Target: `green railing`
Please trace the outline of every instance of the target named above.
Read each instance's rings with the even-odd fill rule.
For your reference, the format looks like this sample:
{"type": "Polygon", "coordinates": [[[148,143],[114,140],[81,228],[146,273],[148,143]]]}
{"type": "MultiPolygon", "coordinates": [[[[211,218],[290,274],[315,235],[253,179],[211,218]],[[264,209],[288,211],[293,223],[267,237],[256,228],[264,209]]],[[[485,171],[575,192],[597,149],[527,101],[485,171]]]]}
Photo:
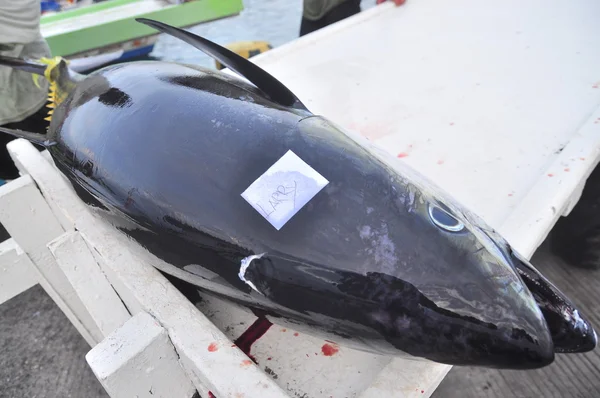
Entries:
{"type": "MultiPolygon", "coordinates": [[[[70,27],[62,31],[58,30],[51,34],[44,34],[54,56],[66,56],[127,41],[158,33],[153,29],[135,21],[133,16],[120,19],[112,19],[102,23],[101,13],[146,0],[111,0],[72,10],[43,16],[41,20],[42,32],[44,32],[44,27],[65,25],[70,27]],[[99,22],[91,26],[87,26],[80,29],[72,29],[72,23],[80,17],[98,12],[99,22]]],[[[239,14],[243,9],[242,0],[197,0],[179,4],[170,4],[158,10],[145,13],[141,12],[134,16],[154,19],[178,27],[185,27],[239,14]]]]}

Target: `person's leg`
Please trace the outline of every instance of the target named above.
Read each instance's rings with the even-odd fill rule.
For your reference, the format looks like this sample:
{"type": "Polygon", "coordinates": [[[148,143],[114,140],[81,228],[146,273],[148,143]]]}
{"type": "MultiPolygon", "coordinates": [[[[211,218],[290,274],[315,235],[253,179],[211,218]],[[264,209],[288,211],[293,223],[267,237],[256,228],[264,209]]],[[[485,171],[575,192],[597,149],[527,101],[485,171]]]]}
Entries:
{"type": "Polygon", "coordinates": [[[361,0],[347,0],[331,9],[328,13],[318,20],[314,21],[303,18],[301,22],[300,36],[307,34],[344,19],[360,12],[361,10],[360,4],[361,0]]]}
{"type": "Polygon", "coordinates": [[[303,36],[307,34],[320,29],[327,25],[324,17],[320,19],[315,21],[307,19],[308,18],[302,18],[301,23],[300,32],[300,36],[303,36]]]}
{"type": "Polygon", "coordinates": [[[335,7],[326,14],[324,18],[326,25],[329,25],[340,21],[361,12],[360,4],[361,0],[347,0],[335,7]]]}

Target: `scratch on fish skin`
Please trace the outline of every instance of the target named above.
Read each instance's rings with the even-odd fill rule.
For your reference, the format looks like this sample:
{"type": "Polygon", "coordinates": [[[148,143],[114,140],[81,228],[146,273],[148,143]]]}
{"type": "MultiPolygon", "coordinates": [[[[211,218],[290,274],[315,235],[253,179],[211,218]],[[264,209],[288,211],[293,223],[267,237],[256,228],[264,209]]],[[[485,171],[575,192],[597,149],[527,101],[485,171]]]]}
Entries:
{"type": "Polygon", "coordinates": [[[240,270],[238,275],[240,279],[250,286],[253,289],[257,292],[261,294],[262,294],[251,281],[245,279],[245,274],[247,269],[253,260],[262,258],[266,253],[264,253],[257,255],[253,255],[246,257],[241,260],[241,265],[240,270]]]}
{"type": "Polygon", "coordinates": [[[476,254],[486,249],[484,248],[486,247],[482,246],[481,247],[477,249],[477,250],[472,253],[475,254],[476,254]]]}

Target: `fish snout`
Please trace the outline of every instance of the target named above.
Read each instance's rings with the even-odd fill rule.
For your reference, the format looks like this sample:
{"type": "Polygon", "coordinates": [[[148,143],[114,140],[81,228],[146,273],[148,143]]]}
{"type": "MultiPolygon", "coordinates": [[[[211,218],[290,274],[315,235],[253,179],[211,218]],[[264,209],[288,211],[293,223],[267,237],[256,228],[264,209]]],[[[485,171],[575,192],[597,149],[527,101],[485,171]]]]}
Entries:
{"type": "Polygon", "coordinates": [[[485,271],[458,273],[447,280],[416,286],[405,281],[387,276],[379,285],[386,282],[389,295],[373,320],[388,342],[411,355],[450,365],[511,369],[533,369],[543,367],[554,361],[555,353],[551,334],[541,311],[530,292],[514,272],[505,264],[499,262],[490,269],[489,263],[485,271]]]}

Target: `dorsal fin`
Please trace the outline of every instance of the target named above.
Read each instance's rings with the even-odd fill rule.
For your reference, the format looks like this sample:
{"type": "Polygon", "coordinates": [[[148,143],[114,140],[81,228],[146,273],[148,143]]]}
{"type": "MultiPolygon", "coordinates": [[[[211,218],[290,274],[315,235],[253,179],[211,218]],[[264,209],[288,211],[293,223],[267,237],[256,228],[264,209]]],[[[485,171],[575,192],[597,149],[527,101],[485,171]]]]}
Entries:
{"type": "Polygon", "coordinates": [[[286,87],[271,75],[253,63],[233,52],[219,45],[190,32],[156,21],[145,18],[136,18],[136,21],[145,24],[165,33],[180,39],[209,55],[224,65],[247,79],[262,91],[269,96],[271,100],[280,104],[298,109],[308,110],[295,95],[286,87]]]}
{"type": "Polygon", "coordinates": [[[35,144],[45,147],[53,146],[55,142],[49,139],[49,137],[43,134],[36,133],[19,130],[11,129],[3,127],[0,127],[0,133],[4,133],[8,134],[17,138],[22,138],[27,140],[35,144]]]}

